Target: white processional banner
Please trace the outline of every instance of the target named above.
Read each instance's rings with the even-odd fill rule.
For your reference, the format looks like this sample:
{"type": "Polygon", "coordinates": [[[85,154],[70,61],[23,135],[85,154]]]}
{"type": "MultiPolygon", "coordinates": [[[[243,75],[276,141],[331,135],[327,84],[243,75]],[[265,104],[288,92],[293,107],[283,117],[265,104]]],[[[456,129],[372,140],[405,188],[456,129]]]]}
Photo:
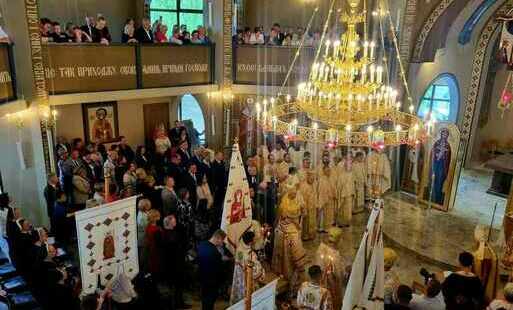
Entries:
{"type": "Polygon", "coordinates": [[[139,268],[137,242],[136,213],[136,196],[122,200],[80,211],[75,214],[79,251],[83,294],[94,293],[100,279],[100,284],[104,286],[120,273],[124,273],[132,279],[138,274],[139,268]]]}
{"type": "Polygon", "coordinates": [[[377,200],[373,208],[365,231],[357,253],[352,266],[352,270],[344,296],[342,310],[364,309],[371,310],[380,310],[384,309],[384,266],[382,225],[383,221],[383,200],[377,200]]]}
{"type": "Polygon", "coordinates": [[[227,233],[227,247],[234,254],[240,238],[247,229],[251,227],[252,221],[252,208],[248,182],[238,144],[236,142],[232,148],[232,152],[230,165],[228,185],[224,201],[224,205],[221,225],[221,229],[227,233]]]}
{"type": "MultiPolygon", "coordinates": [[[[252,295],[252,305],[251,310],[274,310],[275,308],[276,290],[278,279],[277,279],[267,284],[267,285],[262,288],[256,291],[252,295]]],[[[243,299],[237,303],[226,309],[228,310],[245,310],[245,300],[243,299]]]]}

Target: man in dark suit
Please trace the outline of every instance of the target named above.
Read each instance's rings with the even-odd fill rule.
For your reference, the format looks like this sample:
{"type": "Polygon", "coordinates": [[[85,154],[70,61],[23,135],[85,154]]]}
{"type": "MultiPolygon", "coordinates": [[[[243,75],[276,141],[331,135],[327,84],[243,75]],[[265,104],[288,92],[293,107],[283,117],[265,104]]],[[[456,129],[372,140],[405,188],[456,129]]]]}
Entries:
{"type": "Polygon", "coordinates": [[[171,155],[171,159],[169,163],[167,165],[167,170],[166,168],[167,175],[173,177],[173,178],[175,182],[175,188],[182,188],[183,181],[182,180],[184,175],[186,171],[184,169],[181,165],[181,157],[180,155],[175,153],[171,155]]]}
{"type": "Polygon", "coordinates": [[[224,160],[224,156],[223,152],[216,152],[214,160],[211,164],[211,170],[212,180],[211,189],[214,196],[214,208],[215,218],[220,220],[222,216],[224,200],[227,187],[228,178],[228,174],[226,168],[224,160]]]}
{"type": "Polygon", "coordinates": [[[213,310],[217,298],[219,293],[219,288],[222,284],[223,280],[223,262],[229,259],[222,255],[218,248],[222,247],[227,234],[221,230],[217,230],[208,241],[203,241],[199,244],[197,249],[199,270],[201,290],[202,310],[213,310]]]}
{"type": "Polygon", "coordinates": [[[47,207],[47,214],[50,220],[50,227],[52,232],[54,232],[55,226],[53,222],[53,215],[55,206],[55,202],[57,198],[57,193],[60,189],[59,188],[59,180],[56,174],[50,173],[47,178],[47,185],[44,190],[44,195],[47,207]]]}
{"type": "Polygon", "coordinates": [[[96,42],[95,38],[96,40],[101,37],[101,35],[97,29],[96,28],[96,21],[94,17],[92,16],[86,16],[86,24],[80,27],[81,30],[89,36],[92,40],[92,42],[96,42]]]}
{"type": "Polygon", "coordinates": [[[188,168],[187,173],[184,174],[182,187],[187,189],[189,193],[190,197],[191,206],[196,207],[197,203],[197,174],[196,176],[197,170],[197,166],[193,163],[192,162],[188,164],[188,168]]]}
{"type": "Polygon", "coordinates": [[[154,37],[153,33],[151,29],[151,23],[149,18],[145,17],[142,21],[142,26],[136,30],[135,35],[136,38],[139,43],[154,43],[154,37]]]}
{"type": "Polygon", "coordinates": [[[182,167],[187,167],[189,163],[192,159],[192,157],[190,154],[189,149],[189,145],[187,141],[182,141],[182,142],[177,150],[177,154],[179,154],[181,158],[181,161],[182,167]]]}
{"type": "Polygon", "coordinates": [[[118,151],[119,155],[122,155],[127,161],[129,163],[133,162],[134,158],[135,158],[135,154],[131,147],[128,145],[127,140],[125,136],[120,136],[119,150],[118,151]]]}

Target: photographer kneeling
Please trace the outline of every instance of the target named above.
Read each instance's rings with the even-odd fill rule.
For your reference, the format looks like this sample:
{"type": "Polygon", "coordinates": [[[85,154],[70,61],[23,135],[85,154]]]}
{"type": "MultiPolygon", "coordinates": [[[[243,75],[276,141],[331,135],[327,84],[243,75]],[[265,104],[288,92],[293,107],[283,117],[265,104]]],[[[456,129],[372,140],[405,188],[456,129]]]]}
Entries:
{"type": "Polygon", "coordinates": [[[410,309],[415,310],[445,310],[446,308],[445,303],[443,299],[443,295],[441,293],[441,285],[439,281],[433,278],[429,278],[427,281],[426,293],[421,295],[417,294],[413,294],[413,297],[410,303],[410,309]]]}

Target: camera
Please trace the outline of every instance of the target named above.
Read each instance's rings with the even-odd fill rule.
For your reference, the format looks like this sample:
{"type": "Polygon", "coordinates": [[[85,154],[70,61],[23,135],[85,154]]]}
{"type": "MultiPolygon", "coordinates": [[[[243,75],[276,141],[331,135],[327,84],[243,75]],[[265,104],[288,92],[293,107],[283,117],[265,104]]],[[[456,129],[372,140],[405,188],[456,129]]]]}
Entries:
{"type": "Polygon", "coordinates": [[[430,273],[427,269],[423,268],[421,268],[419,273],[424,279],[424,284],[425,282],[426,286],[430,279],[434,279],[435,278],[435,274],[434,273],[430,273]]]}

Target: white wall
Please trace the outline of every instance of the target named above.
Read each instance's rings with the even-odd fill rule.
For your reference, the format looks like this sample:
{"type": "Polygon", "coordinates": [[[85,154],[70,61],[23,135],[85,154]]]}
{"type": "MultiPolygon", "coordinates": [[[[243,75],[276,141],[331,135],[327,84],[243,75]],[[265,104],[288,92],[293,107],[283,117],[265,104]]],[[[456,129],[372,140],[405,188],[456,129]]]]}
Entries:
{"type": "Polygon", "coordinates": [[[22,112],[23,128],[18,129],[17,122],[6,117],[0,118],[0,155],[2,159],[0,161],[0,169],[2,173],[4,187],[14,201],[14,207],[18,207],[22,209],[22,214],[37,225],[45,225],[48,223],[46,215],[46,206],[42,193],[46,183],[45,163],[44,162],[39,123],[35,109],[33,109],[22,112]],[[21,169],[21,164],[16,145],[20,141],[22,142],[26,167],[25,171],[21,169]]]}

